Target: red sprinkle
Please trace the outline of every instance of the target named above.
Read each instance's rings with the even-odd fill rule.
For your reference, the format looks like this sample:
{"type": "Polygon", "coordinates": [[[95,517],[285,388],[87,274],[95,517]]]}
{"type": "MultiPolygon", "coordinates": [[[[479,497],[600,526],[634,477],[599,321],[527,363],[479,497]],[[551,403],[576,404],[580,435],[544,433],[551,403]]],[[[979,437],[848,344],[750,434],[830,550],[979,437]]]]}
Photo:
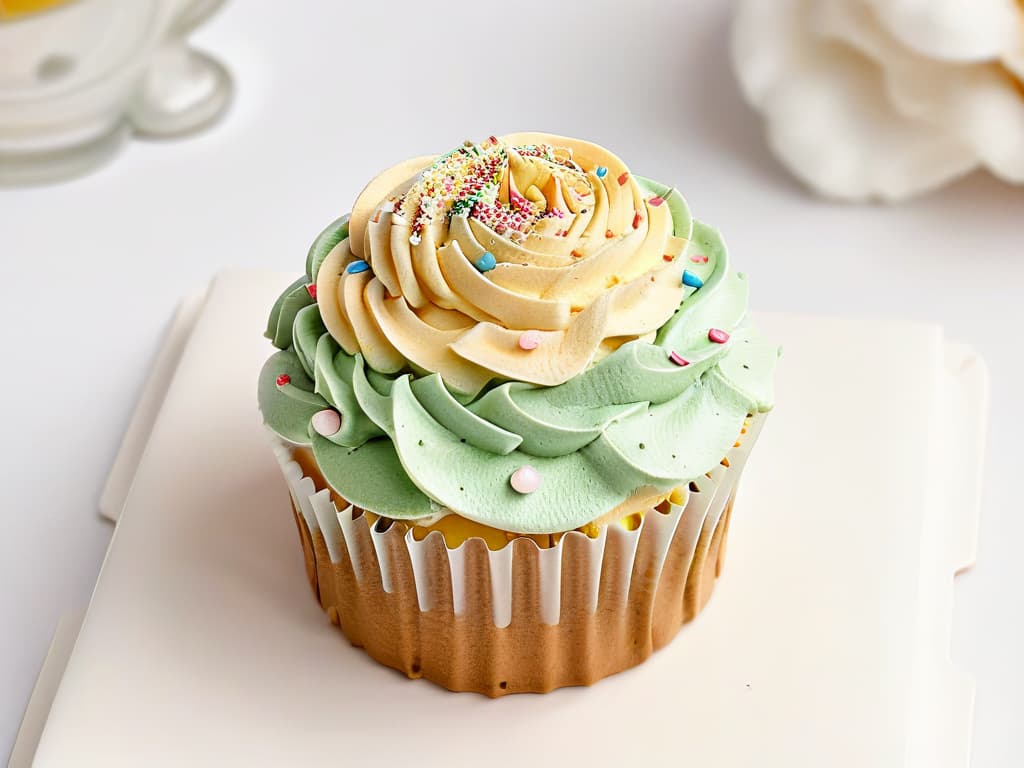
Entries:
{"type": "Polygon", "coordinates": [[[576,249],[575,249],[571,251],[571,253],[572,257],[576,258],[580,258],[584,255],[583,254],[582,252],[576,249]]]}
{"type": "Polygon", "coordinates": [[[620,186],[626,184],[629,178],[629,172],[624,172],[618,177],[617,181],[620,186]]]}
{"type": "Polygon", "coordinates": [[[317,289],[315,284],[310,284],[306,286],[307,292],[314,301],[316,301],[317,295],[317,289]]]}
{"type": "Polygon", "coordinates": [[[605,237],[609,239],[613,238],[614,236],[614,232],[613,234],[612,230],[608,229],[607,231],[606,229],[605,237]]]}
{"type": "Polygon", "coordinates": [[[489,141],[493,144],[497,144],[498,142],[497,138],[495,136],[491,135],[490,137],[489,135],[489,141]]]}
{"type": "Polygon", "coordinates": [[[656,196],[651,198],[648,202],[648,204],[654,207],[658,207],[664,203],[664,199],[660,196],[656,196]]]}
{"type": "Polygon", "coordinates": [[[290,383],[291,379],[288,374],[281,374],[276,378],[276,383],[278,387],[282,387],[290,383]]]}
{"type": "Polygon", "coordinates": [[[632,225],[634,229],[637,229],[642,221],[642,217],[640,212],[636,212],[633,219],[632,225]]]}
{"type": "Polygon", "coordinates": [[[671,262],[675,259],[674,258],[671,254],[663,254],[663,260],[667,262],[671,262]]]}
{"type": "Polygon", "coordinates": [[[689,366],[689,362],[676,352],[672,351],[669,356],[669,359],[675,364],[681,367],[689,366]]]}
{"type": "Polygon", "coordinates": [[[719,329],[713,328],[709,330],[708,335],[709,340],[715,343],[722,344],[728,341],[730,337],[728,333],[719,329]]]}
{"type": "Polygon", "coordinates": [[[690,260],[695,263],[707,263],[709,258],[705,255],[695,255],[690,257],[690,260]]]}

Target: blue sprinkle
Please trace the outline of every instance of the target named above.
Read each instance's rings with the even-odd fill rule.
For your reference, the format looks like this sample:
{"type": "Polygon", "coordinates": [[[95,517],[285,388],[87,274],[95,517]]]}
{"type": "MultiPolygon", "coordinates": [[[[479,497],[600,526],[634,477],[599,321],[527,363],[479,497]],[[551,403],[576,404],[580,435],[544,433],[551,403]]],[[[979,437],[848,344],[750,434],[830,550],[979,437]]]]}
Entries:
{"type": "Polygon", "coordinates": [[[487,272],[494,269],[496,266],[496,260],[493,254],[489,251],[485,251],[474,263],[474,266],[481,272],[487,272]]]}
{"type": "Polygon", "coordinates": [[[608,171],[607,167],[599,166],[596,170],[596,174],[598,178],[603,178],[607,175],[608,171]]]}
{"type": "Polygon", "coordinates": [[[703,281],[700,277],[688,270],[684,270],[682,277],[682,283],[687,286],[697,289],[701,288],[704,284],[703,281]]]}
{"type": "Polygon", "coordinates": [[[355,274],[367,271],[371,268],[365,260],[357,260],[347,265],[346,272],[349,274],[355,274]]]}

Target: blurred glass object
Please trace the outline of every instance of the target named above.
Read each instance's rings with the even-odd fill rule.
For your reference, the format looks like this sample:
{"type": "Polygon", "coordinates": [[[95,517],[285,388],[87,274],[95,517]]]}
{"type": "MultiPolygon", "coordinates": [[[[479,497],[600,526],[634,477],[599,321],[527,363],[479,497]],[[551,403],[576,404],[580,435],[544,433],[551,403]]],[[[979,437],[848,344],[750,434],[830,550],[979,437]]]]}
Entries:
{"type": "Polygon", "coordinates": [[[0,184],[10,185],[46,182],[81,174],[110,159],[132,133],[166,138],[201,129],[217,119],[229,104],[232,89],[230,76],[220,62],[188,47],[185,36],[225,2],[221,0],[0,0],[0,184]]]}

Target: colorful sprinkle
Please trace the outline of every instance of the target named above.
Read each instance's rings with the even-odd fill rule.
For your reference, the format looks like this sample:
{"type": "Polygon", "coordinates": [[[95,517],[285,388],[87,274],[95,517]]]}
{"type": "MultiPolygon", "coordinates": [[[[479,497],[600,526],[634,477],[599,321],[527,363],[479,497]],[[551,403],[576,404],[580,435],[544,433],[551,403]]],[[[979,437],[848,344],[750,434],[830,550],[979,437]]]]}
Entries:
{"type": "Polygon", "coordinates": [[[730,337],[728,333],[719,329],[713,328],[709,330],[708,335],[709,340],[718,344],[723,344],[727,342],[730,337]]]}
{"type": "Polygon", "coordinates": [[[629,179],[629,175],[628,171],[623,173],[618,177],[617,181],[620,186],[625,185],[629,179]]]}
{"type": "Polygon", "coordinates": [[[709,258],[705,255],[695,255],[690,257],[690,259],[692,262],[701,264],[708,263],[709,258]]]}
{"type": "Polygon", "coordinates": [[[605,177],[608,173],[608,169],[603,166],[598,166],[595,172],[597,177],[600,179],[605,177]]]}
{"type": "Polygon", "coordinates": [[[663,254],[663,260],[667,262],[671,262],[674,261],[674,256],[670,254],[663,254]]]}
{"type": "Polygon", "coordinates": [[[539,473],[535,468],[530,465],[524,465],[515,471],[510,478],[510,486],[517,492],[521,494],[527,494],[535,491],[541,486],[541,478],[539,473]]]}
{"type": "Polygon", "coordinates": [[[311,421],[314,430],[319,434],[325,437],[329,437],[337,433],[341,427],[341,418],[339,413],[332,409],[324,409],[314,414],[311,421]]]}
{"type": "Polygon", "coordinates": [[[493,254],[489,251],[485,251],[474,263],[474,266],[481,272],[487,272],[493,270],[496,266],[497,262],[493,254]]]}
{"type": "Polygon", "coordinates": [[[369,270],[370,266],[365,260],[356,260],[348,265],[345,271],[349,274],[358,274],[369,270]]]}
{"type": "Polygon", "coordinates": [[[697,289],[703,287],[704,283],[702,279],[699,276],[687,269],[684,269],[682,276],[682,283],[686,286],[697,289]]]}
{"type": "Polygon", "coordinates": [[[534,330],[530,330],[522,333],[518,340],[518,346],[525,351],[531,351],[537,349],[541,341],[541,336],[539,332],[534,330]]]}
{"type": "Polygon", "coordinates": [[[611,229],[607,229],[605,235],[605,237],[609,239],[614,238],[614,234],[611,229]]]}
{"type": "Polygon", "coordinates": [[[649,205],[653,207],[658,207],[664,203],[664,199],[660,196],[656,196],[651,198],[648,202],[649,205]]]}
{"type": "Polygon", "coordinates": [[[683,358],[678,352],[672,351],[669,356],[670,361],[678,366],[683,367],[690,365],[689,361],[683,358]]]}
{"type": "Polygon", "coordinates": [[[308,293],[312,300],[316,301],[317,295],[317,289],[315,284],[309,284],[305,287],[308,293]]]}
{"type": "Polygon", "coordinates": [[[639,211],[636,211],[633,220],[632,225],[634,229],[638,229],[642,220],[642,216],[639,211]]]}
{"type": "Polygon", "coordinates": [[[291,382],[291,377],[287,374],[281,374],[276,378],[276,383],[278,387],[283,387],[291,382]]]}

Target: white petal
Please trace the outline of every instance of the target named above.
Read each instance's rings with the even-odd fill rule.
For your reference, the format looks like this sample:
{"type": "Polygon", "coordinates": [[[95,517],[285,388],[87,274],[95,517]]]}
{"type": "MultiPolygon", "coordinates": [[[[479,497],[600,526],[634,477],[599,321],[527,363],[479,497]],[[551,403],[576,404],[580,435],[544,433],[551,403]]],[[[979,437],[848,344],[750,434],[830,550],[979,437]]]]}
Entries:
{"type": "Polygon", "coordinates": [[[807,33],[805,20],[812,0],[746,0],[737,7],[732,29],[731,47],[734,67],[747,99],[755,106],[761,107],[778,83],[788,78],[790,72],[799,67],[803,52],[814,45],[807,33]]]}
{"type": "Polygon", "coordinates": [[[849,199],[885,198],[898,199],[928,190],[972,169],[978,158],[962,140],[940,122],[930,123],[924,116],[944,112],[944,105],[931,102],[928,92],[906,94],[897,88],[899,99],[892,98],[889,67],[912,73],[894,77],[914,81],[920,68],[926,74],[935,63],[903,48],[882,31],[870,10],[860,3],[826,0],[776,3],[748,0],[740,5],[733,37],[733,57],[740,80],[749,99],[765,113],[770,146],[794,174],[822,194],[849,199]]]}
{"type": "Polygon", "coordinates": [[[970,170],[977,163],[974,154],[954,135],[942,128],[899,115],[887,102],[877,69],[856,54],[835,51],[814,70],[792,75],[787,82],[776,89],[766,109],[769,139],[774,150],[795,174],[824,195],[850,199],[901,199],[933,188],[970,170]]]}
{"type": "Polygon", "coordinates": [[[1013,0],[849,0],[867,3],[873,7],[882,25],[892,36],[911,49],[930,57],[957,61],[990,60],[1019,45],[1024,36],[1024,10],[1013,0]]]}

